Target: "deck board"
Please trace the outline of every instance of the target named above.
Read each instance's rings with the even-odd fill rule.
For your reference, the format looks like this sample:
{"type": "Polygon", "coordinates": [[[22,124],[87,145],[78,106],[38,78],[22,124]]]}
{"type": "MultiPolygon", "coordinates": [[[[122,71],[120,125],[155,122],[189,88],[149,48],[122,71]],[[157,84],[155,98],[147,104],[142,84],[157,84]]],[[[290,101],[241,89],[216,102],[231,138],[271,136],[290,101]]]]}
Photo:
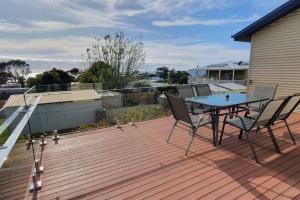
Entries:
{"type": "MultiPolygon", "coordinates": [[[[273,129],[283,154],[279,155],[274,152],[271,140],[264,129],[258,134],[251,134],[260,163],[255,163],[252,158],[252,154],[248,144],[243,140],[237,140],[238,130],[230,126],[226,127],[222,145],[216,148],[212,144],[212,130],[208,127],[204,127],[198,130],[199,137],[193,142],[190,153],[186,158],[184,149],[190,138],[186,131],[181,128],[177,128],[173,135],[169,145],[165,142],[173,122],[172,118],[166,117],[161,119],[139,122],[135,128],[127,125],[120,129],[113,128],[97,129],[63,136],[57,145],[49,139],[48,144],[39,154],[42,159],[45,171],[41,176],[43,183],[42,189],[34,193],[25,192],[29,181],[29,174],[20,173],[16,168],[7,174],[1,171],[3,183],[7,182],[6,187],[0,189],[5,192],[7,198],[21,198],[25,195],[27,199],[148,199],[296,199],[300,198],[300,144],[293,145],[283,124],[276,125],[273,129]],[[18,186],[14,186],[15,181],[18,186]]],[[[288,121],[298,143],[300,143],[300,114],[293,114],[288,121]]],[[[26,165],[23,169],[30,167],[30,163],[26,165]]],[[[0,182],[0,187],[5,185],[0,182]]]]}
{"type": "Polygon", "coordinates": [[[7,161],[4,165],[4,168],[0,169],[0,199],[24,199],[28,185],[31,171],[32,171],[33,161],[31,147],[29,150],[26,145],[22,143],[17,143],[14,147],[11,152],[11,154],[7,161]]]}

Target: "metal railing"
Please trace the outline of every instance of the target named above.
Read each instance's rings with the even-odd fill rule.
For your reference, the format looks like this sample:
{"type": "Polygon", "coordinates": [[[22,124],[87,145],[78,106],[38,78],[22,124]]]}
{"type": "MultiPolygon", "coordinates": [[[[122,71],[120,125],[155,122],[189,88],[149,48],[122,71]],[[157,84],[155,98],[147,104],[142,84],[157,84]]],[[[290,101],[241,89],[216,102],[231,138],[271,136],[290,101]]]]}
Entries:
{"type": "Polygon", "coordinates": [[[203,83],[214,84],[229,83],[233,83],[238,84],[244,86],[248,85],[247,84],[247,80],[216,80],[204,79],[194,78],[190,78],[189,82],[195,84],[199,84],[203,83]]]}

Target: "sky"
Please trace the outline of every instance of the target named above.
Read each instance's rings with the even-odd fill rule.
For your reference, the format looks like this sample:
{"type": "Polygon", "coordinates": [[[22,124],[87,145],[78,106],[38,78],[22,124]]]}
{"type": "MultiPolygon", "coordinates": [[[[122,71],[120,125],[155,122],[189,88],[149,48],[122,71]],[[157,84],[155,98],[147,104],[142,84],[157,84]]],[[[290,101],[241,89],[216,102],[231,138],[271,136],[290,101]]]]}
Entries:
{"type": "Polygon", "coordinates": [[[38,73],[53,67],[68,69],[75,67],[83,69],[87,67],[84,61],[84,51],[91,46],[94,37],[101,37],[107,34],[122,31],[129,39],[141,34],[146,56],[144,70],[152,70],[157,66],[163,65],[182,70],[215,63],[230,61],[248,61],[249,57],[250,43],[236,42],[230,36],[284,3],[287,0],[150,0],[0,0],[0,60],[15,59],[24,59],[31,65],[32,73],[38,73]]]}

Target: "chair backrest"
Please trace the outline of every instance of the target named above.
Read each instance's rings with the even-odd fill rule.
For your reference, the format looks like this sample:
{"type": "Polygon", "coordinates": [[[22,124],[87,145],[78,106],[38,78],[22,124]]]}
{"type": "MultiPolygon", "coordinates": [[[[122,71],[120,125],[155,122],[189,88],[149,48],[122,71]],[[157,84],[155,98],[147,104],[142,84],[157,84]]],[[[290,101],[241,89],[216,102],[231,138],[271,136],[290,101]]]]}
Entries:
{"type": "Polygon", "coordinates": [[[177,86],[177,89],[178,95],[184,98],[189,98],[194,97],[194,93],[193,90],[192,85],[179,85],[181,86],[177,86]]]}
{"type": "Polygon", "coordinates": [[[284,106],[286,99],[277,99],[275,100],[270,100],[266,103],[262,109],[262,110],[258,116],[253,124],[252,128],[254,127],[265,126],[272,122],[272,120],[274,117],[282,107],[283,106],[284,106]]]}
{"type": "Polygon", "coordinates": [[[186,104],[184,99],[183,98],[172,95],[170,95],[166,94],[168,102],[169,102],[173,115],[176,121],[182,121],[189,124],[193,124],[192,123],[190,116],[186,107],[186,104]]]}
{"type": "Polygon", "coordinates": [[[207,96],[211,95],[211,91],[209,85],[210,84],[198,84],[196,85],[195,85],[197,92],[197,96],[207,96]]]}
{"type": "Polygon", "coordinates": [[[254,92],[254,94],[261,96],[267,97],[271,99],[273,99],[275,95],[277,88],[278,85],[276,84],[270,84],[265,83],[261,84],[255,85],[254,92]]]}
{"type": "Polygon", "coordinates": [[[274,120],[275,121],[280,120],[284,120],[288,118],[293,112],[296,109],[300,102],[300,93],[296,94],[292,95],[294,96],[289,97],[289,99],[285,105],[282,109],[278,114],[274,120]]]}

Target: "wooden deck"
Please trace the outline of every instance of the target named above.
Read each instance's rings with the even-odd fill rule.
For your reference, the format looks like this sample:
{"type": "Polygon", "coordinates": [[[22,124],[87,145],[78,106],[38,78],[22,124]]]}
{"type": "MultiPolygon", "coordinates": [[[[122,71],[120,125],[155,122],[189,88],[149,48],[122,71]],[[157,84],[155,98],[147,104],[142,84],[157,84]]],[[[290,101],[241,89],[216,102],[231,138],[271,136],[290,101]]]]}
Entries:
{"type": "Polygon", "coordinates": [[[44,185],[40,191],[33,193],[27,192],[29,180],[29,174],[25,173],[23,178],[11,175],[6,178],[9,187],[1,180],[0,199],[15,199],[19,198],[34,199],[153,199],[245,199],[300,199],[300,114],[294,114],[289,121],[292,130],[296,138],[298,145],[293,145],[282,123],[273,128],[282,152],[281,156],[275,153],[270,139],[264,129],[261,134],[251,134],[260,161],[259,165],[253,161],[251,151],[248,144],[243,140],[237,140],[238,130],[232,127],[227,127],[222,146],[216,148],[212,144],[212,130],[205,127],[198,130],[199,137],[194,141],[189,156],[184,156],[184,149],[190,138],[188,134],[183,129],[177,128],[172,137],[170,144],[166,144],[166,138],[170,130],[173,118],[164,118],[138,123],[136,127],[126,126],[122,129],[110,128],[77,133],[62,137],[58,144],[48,140],[48,144],[43,151],[39,150],[45,170],[41,177],[44,185]],[[18,196],[13,192],[18,189],[12,184],[16,181],[22,185],[23,197],[19,191],[18,196]]]}
{"type": "Polygon", "coordinates": [[[29,149],[27,145],[23,143],[20,143],[15,145],[10,154],[9,159],[5,162],[3,167],[0,171],[0,199],[24,199],[30,178],[30,175],[32,171],[33,164],[32,153],[31,149],[29,149]]]}

